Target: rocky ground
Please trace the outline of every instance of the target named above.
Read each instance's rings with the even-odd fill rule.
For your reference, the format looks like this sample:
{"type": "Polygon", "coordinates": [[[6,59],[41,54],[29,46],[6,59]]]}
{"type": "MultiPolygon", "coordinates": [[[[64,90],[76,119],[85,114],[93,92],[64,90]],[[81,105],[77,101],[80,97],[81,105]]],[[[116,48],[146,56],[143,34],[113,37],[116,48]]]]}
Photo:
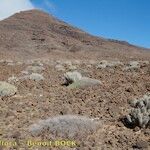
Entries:
{"type": "MultiPolygon", "coordinates": [[[[0,139],[7,141],[15,141],[18,145],[2,147],[2,143],[0,149],[9,150],[21,149],[26,150],[31,149],[36,150],[49,149],[53,150],[57,149],[70,150],[122,150],[145,149],[150,149],[150,127],[142,128],[138,127],[132,128],[127,127],[122,120],[128,114],[131,107],[128,102],[137,98],[139,98],[150,92],[150,65],[148,60],[138,60],[134,61],[128,60],[112,60],[78,59],[69,59],[41,59],[21,61],[3,60],[0,61],[0,81],[4,81],[14,86],[18,90],[8,96],[8,87],[2,92],[2,87],[0,87],[0,95],[1,93],[0,102],[1,106],[0,113],[0,139]],[[63,115],[83,116],[87,118],[82,118],[76,129],[72,128],[76,123],[68,121],[70,123],[68,127],[69,132],[74,132],[74,136],[70,136],[58,126],[53,129],[59,131],[51,132],[44,130],[37,135],[33,135],[30,130],[31,124],[38,124],[38,120],[43,120],[55,117],[60,117],[63,115]],[[82,74],[82,76],[91,78],[100,81],[100,84],[92,86],[83,87],[69,88],[64,84],[65,82],[64,74],[67,72],[72,72],[75,70],[82,74]],[[50,147],[47,146],[43,147],[38,146],[30,148],[24,143],[30,139],[31,141],[60,140],[71,140],[76,142],[76,145],[71,147],[56,146],[50,147]],[[95,126],[94,121],[95,120],[101,123],[95,128],[90,128],[95,126]],[[84,126],[86,129],[83,134],[82,131],[84,126]],[[63,134],[59,134],[60,131],[63,134]],[[92,119],[91,121],[87,119],[92,119]]],[[[61,122],[59,122],[60,126],[62,126],[61,122]]]]}

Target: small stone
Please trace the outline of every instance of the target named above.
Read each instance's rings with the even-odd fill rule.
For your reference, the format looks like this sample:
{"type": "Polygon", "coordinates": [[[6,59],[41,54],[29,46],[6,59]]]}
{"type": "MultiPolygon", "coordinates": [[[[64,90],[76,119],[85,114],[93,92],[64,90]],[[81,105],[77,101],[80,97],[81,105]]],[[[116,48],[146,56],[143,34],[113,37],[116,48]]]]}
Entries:
{"type": "Polygon", "coordinates": [[[133,144],[133,148],[142,149],[140,150],[147,149],[149,146],[148,142],[144,141],[137,141],[137,142],[134,146],[133,144]]]}
{"type": "Polygon", "coordinates": [[[18,131],[14,132],[11,136],[11,138],[18,139],[21,135],[22,134],[18,131]]]}
{"type": "Polygon", "coordinates": [[[150,130],[148,129],[145,131],[144,132],[145,135],[150,137],[150,130]]]}
{"type": "Polygon", "coordinates": [[[133,88],[131,87],[127,87],[125,90],[125,91],[130,93],[134,92],[133,88]]]}
{"type": "Polygon", "coordinates": [[[137,132],[141,130],[140,129],[137,125],[133,130],[133,131],[137,132]]]}

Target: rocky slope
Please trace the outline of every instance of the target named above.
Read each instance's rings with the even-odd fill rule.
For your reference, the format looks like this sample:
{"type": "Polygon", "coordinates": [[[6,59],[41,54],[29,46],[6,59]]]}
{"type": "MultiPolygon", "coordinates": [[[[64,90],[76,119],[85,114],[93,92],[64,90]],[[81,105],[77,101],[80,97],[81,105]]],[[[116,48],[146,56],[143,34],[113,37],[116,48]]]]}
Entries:
{"type": "Polygon", "coordinates": [[[68,55],[73,55],[69,52],[79,52],[79,55],[83,50],[85,54],[89,51],[92,53],[97,53],[98,56],[112,57],[127,57],[131,56],[136,57],[143,55],[143,51],[140,50],[145,50],[144,48],[140,48],[129,44],[127,42],[123,42],[115,40],[111,40],[92,36],[85,32],[79,29],[57,19],[45,13],[38,10],[32,10],[30,11],[21,12],[12,16],[11,17],[0,22],[0,52],[1,56],[8,56],[16,58],[28,58],[44,56],[50,55],[57,52],[67,51],[68,55]]]}

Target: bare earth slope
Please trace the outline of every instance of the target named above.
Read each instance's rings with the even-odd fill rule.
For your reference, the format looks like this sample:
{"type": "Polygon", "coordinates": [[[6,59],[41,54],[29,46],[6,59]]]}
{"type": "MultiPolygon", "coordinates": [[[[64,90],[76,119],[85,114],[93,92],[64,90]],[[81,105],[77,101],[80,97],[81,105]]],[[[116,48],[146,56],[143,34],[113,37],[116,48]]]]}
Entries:
{"type": "MultiPolygon", "coordinates": [[[[67,51],[67,55],[72,55],[68,51],[74,52],[75,51],[86,51],[85,53],[96,51],[98,51],[98,56],[103,57],[101,56],[110,57],[108,56],[115,57],[126,57],[130,56],[136,57],[141,56],[141,50],[144,49],[128,44],[128,43],[115,40],[109,40],[92,36],[78,29],[67,24],[45,13],[38,10],[30,10],[32,11],[27,11],[16,14],[9,18],[5,20],[0,22],[0,54],[5,56],[15,57],[15,56],[24,58],[33,57],[45,56],[50,55],[54,52],[58,51],[62,52],[63,51],[67,51]]],[[[144,53],[142,50],[142,56],[144,53]]]]}
{"type": "MultiPolygon", "coordinates": [[[[131,106],[128,103],[136,98],[139,99],[150,92],[150,50],[134,46],[128,43],[114,40],[105,39],[93,36],[52,17],[38,10],[32,10],[16,14],[0,22],[0,150],[30,150],[28,149],[37,150],[138,150],[136,149],[146,150],[150,150],[150,122],[144,129],[138,126],[130,128],[125,123],[123,117],[129,114],[131,106]],[[72,72],[77,71],[80,79],[80,74],[87,79],[96,79],[100,84],[81,88],[75,83],[76,88],[69,88],[64,82],[66,76],[66,72],[72,72]],[[55,145],[49,146],[36,146],[30,147],[26,144],[28,140],[45,142],[43,141],[71,140],[76,142],[76,146],[59,146],[55,145]],[[38,128],[42,130],[39,134],[33,135],[30,129],[32,124],[37,124],[33,129],[36,134],[38,128]],[[18,144],[2,145],[2,141],[12,141],[18,144]],[[46,120],[46,127],[40,128],[45,122],[41,121],[40,127],[38,123],[39,120],[46,120]],[[94,121],[101,122],[97,128],[94,121]],[[62,119],[62,115],[70,115],[62,119]]],[[[76,75],[73,80],[76,80],[76,75]]]]}

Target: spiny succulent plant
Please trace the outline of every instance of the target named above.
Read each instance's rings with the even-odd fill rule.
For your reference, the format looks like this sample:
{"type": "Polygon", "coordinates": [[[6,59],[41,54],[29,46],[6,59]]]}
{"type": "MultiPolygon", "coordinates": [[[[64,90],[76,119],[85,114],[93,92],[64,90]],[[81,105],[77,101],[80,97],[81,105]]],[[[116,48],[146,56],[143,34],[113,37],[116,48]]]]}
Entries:
{"type": "Polygon", "coordinates": [[[41,73],[44,69],[45,71],[45,68],[41,66],[28,66],[25,71],[26,71],[30,73],[41,73]]]}
{"type": "Polygon", "coordinates": [[[150,127],[150,93],[149,93],[145,95],[141,98],[130,101],[131,108],[132,107],[133,107],[130,112],[126,117],[126,119],[125,119],[127,124],[130,126],[134,127],[138,126],[142,128],[150,127]]]}
{"type": "Polygon", "coordinates": [[[61,64],[57,64],[55,67],[56,70],[59,71],[65,71],[65,67],[61,64]]]}
{"type": "Polygon", "coordinates": [[[15,95],[16,91],[17,93],[17,88],[15,86],[8,83],[4,81],[0,81],[0,96],[2,97],[6,96],[10,96],[15,95]]]}
{"type": "Polygon", "coordinates": [[[9,77],[8,79],[8,83],[13,84],[14,84],[19,81],[19,78],[13,75],[14,76],[9,77]]]}
{"type": "Polygon", "coordinates": [[[138,70],[136,69],[140,68],[140,63],[137,61],[130,61],[124,69],[125,70],[138,70]]]}
{"type": "Polygon", "coordinates": [[[82,77],[82,76],[79,72],[75,71],[71,72],[68,72],[64,74],[65,79],[66,81],[65,85],[69,86],[67,87],[71,89],[74,88],[78,88],[82,87],[80,88],[84,87],[97,85],[101,84],[101,80],[100,82],[99,80],[86,77],[82,77]]]}
{"type": "Polygon", "coordinates": [[[68,72],[64,74],[64,76],[66,80],[66,82],[69,84],[67,85],[74,83],[72,82],[76,82],[80,80],[81,80],[82,76],[79,72],[75,71],[71,72],[68,72]]]}
{"type": "Polygon", "coordinates": [[[29,127],[29,132],[34,136],[38,136],[42,134],[43,134],[44,131],[47,131],[48,134],[52,134],[56,136],[66,136],[67,138],[71,137],[75,137],[76,135],[80,135],[87,134],[93,132],[101,125],[102,125],[102,122],[98,121],[100,120],[96,118],[92,119],[84,116],[68,115],[63,115],[65,116],[58,116],[46,119],[47,120],[41,120],[37,123],[34,124],[29,127]]]}
{"type": "Polygon", "coordinates": [[[29,75],[29,79],[36,81],[44,80],[44,79],[43,75],[36,73],[31,73],[33,74],[29,75]]]}
{"type": "Polygon", "coordinates": [[[119,61],[111,61],[103,60],[100,62],[99,63],[96,68],[99,69],[103,69],[107,67],[115,67],[116,66],[123,65],[123,63],[119,61]]]}

